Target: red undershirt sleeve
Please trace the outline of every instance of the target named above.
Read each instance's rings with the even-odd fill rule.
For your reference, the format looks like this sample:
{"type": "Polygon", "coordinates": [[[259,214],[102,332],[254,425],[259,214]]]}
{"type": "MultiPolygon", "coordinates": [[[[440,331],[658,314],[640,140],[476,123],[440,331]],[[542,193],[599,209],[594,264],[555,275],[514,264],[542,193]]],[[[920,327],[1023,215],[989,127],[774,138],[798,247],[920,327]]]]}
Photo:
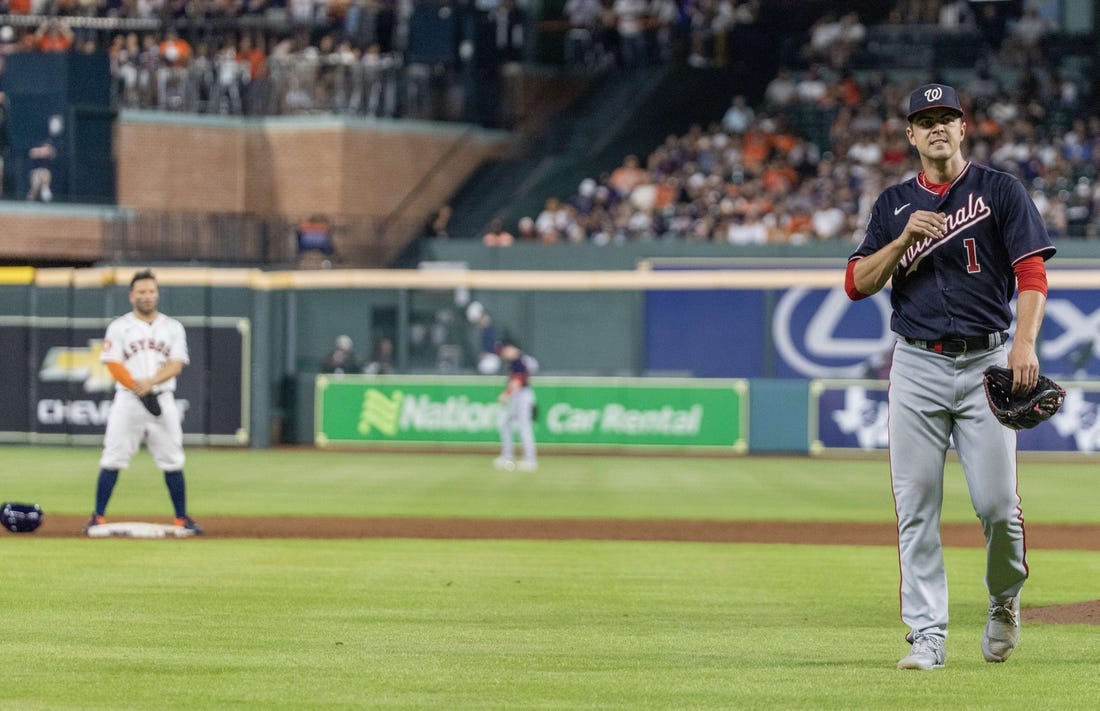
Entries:
{"type": "Polygon", "coordinates": [[[856,301],[870,296],[858,290],[855,284],[854,273],[855,265],[860,260],[854,259],[848,262],[845,275],[845,290],[848,296],[851,300],[856,301]]]}
{"type": "Polygon", "coordinates": [[[1018,292],[1033,290],[1040,292],[1045,296],[1047,292],[1047,276],[1043,256],[1035,255],[1021,260],[1014,265],[1014,270],[1017,278],[1018,292]]]}

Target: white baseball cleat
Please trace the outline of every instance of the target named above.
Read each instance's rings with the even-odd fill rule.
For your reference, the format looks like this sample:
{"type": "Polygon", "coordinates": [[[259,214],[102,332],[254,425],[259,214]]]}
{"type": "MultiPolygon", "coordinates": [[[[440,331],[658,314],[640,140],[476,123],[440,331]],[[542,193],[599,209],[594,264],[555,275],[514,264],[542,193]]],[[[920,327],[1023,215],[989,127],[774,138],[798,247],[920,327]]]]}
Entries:
{"type": "Polygon", "coordinates": [[[1019,635],[1019,619],[1018,598],[1009,598],[1002,602],[995,602],[991,601],[988,616],[988,620],[982,639],[982,651],[986,662],[1005,662],[1017,646],[1019,635]]]}
{"type": "Polygon", "coordinates": [[[503,457],[498,457],[493,460],[494,467],[499,470],[511,471],[516,469],[516,464],[513,460],[503,457]]]}
{"type": "Polygon", "coordinates": [[[897,663],[897,669],[928,670],[945,667],[945,642],[942,637],[931,635],[917,635],[912,642],[912,648],[909,654],[897,663]]]}
{"type": "Polygon", "coordinates": [[[537,462],[524,460],[517,463],[516,467],[519,471],[530,472],[537,471],[538,467],[537,462]]]}

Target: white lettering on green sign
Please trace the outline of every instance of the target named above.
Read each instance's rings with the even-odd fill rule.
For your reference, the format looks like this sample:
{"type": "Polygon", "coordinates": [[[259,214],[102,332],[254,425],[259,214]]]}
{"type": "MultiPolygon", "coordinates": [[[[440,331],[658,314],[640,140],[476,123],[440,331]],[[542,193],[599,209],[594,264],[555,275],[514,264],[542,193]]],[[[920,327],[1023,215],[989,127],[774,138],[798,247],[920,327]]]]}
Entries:
{"type": "Polygon", "coordinates": [[[400,429],[405,430],[454,431],[476,432],[496,427],[501,406],[496,403],[471,402],[467,396],[452,396],[441,402],[433,401],[427,394],[409,398],[404,400],[400,418],[400,429]]]}
{"type": "Polygon", "coordinates": [[[694,405],[688,410],[677,410],[667,406],[657,410],[630,410],[618,404],[609,404],[604,409],[601,430],[605,432],[616,432],[626,434],[659,434],[672,435],[695,434],[700,430],[703,408],[699,405],[694,405]]]}
{"type": "Polygon", "coordinates": [[[547,415],[547,426],[553,433],[586,434],[599,432],[633,435],[694,435],[700,432],[704,408],[700,405],[694,405],[685,411],[666,406],[656,409],[629,409],[618,403],[606,404],[602,410],[575,408],[567,403],[558,403],[549,408],[547,415]]]}

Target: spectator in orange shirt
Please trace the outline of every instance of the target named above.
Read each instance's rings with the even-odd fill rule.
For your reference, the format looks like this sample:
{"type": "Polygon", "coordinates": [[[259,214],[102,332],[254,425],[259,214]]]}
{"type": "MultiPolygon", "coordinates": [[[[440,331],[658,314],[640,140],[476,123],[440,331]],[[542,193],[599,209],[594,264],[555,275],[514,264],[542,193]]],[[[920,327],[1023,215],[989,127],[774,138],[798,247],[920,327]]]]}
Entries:
{"type": "Polygon", "coordinates": [[[808,206],[803,201],[792,201],[782,218],[780,226],[787,242],[793,244],[805,244],[813,238],[813,222],[811,212],[808,206]]]}
{"type": "Polygon", "coordinates": [[[175,29],[167,28],[164,39],[158,45],[160,57],[171,67],[186,67],[190,62],[192,54],[192,49],[189,43],[179,37],[175,29]]]}
{"type": "MultiPolygon", "coordinates": [[[[798,143],[798,137],[781,129],[785,127],[777,129],[771,139],[771,145],[776,151],[785,156],[789,154],[798,143]]],[[[777,122],[782,122],[778,118],[777,122]]]]}
{"type": "Polygon", "coordinates": [[[41,24],[34,34],[34,47],[41,52],[68,52],[73,42],[73,32],[68,26],[56,18],[49,18],[41,24]]]}
{"type": "Polygon", "coordinates": [[[753,171],[759,171],[771,153],[772,145],[772,134],[762,129],[759,122],[755,122],[744,135],[742,141],[742,161],[746,168],[753,171]]]}
{"type": "Polygon", "coordinates": [[[654,203],[654,207],[658,210],[663,212],[674,206],[680,198],[682,181],[678,175],[667,175],[657,184],[654,203]]]}
{"type": "Polygon", "coordinates": [[[157,101],[160,108],[182,108],[186,83],[187,69],[192,57],[192,49],[189,43],[179,37],[175,29],[168,28],[163,39],[158,45],[158,53],[161,62],[156,71],[157,83],[157,101]]]}
{"type": "Polygon", "coordinates": [[[784,194],[798,184],[798,175],[794,168],[781,159],[772,159],[767,164],[761,177],[764,189],[770,193],[784,194]]]}
{"type": "Polygon", "coordinates": [[[244,89],[244,111],[248,114],[261,114],[268,100],[269,82],[269,71],[267,61],[267,55],[263,47],[264,43],[263,35],[259,34],[255,39],[247,33],[241,36],[237,53],[237,59],[248,67],[247,80],[244,89]]]}
{"type": "Polygon", "coordinates": [[[267,56],[261,45],[263,41],[262,35],[255,41],[251,35],[243,34],[240,39],[237,57],[248,64],[249,72],[249,77],[252,82],[267,76],[267,56]]]}
{"type": "Polygon", "coordinates": [[[976,135],[980,137],[994,139],[1000,136],[1002,132],[1002,125],[986,111],[982,109],[975,109],[973,113],[973,124],[975,128],[976,135]]]}

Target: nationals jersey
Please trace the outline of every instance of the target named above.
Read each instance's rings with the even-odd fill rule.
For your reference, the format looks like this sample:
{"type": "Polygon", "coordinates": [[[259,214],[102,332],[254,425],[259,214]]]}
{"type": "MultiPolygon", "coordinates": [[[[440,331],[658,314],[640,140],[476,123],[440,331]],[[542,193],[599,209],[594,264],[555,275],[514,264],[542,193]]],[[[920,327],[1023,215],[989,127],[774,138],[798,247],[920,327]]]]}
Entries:
{"type": "MultiPolygon", "coordinates": [[[[189,363],[189,356],[184,328],[180,322],[159,312],[152,323],[146,323],[131,312],[112,321],[108,326],[100,357],[101,362],[118,362],[124,364],[135,380],[151,379],[168,361],[179,361],[185,365],[189,363]]],[[[154,387],[155,392],[175,392],[176,378],[172,378],[154,387]]],[[[116,383],[116,390],[127,390],[124,386],[116,383]]]]}
{"type": "Polygon", "coordinates": [[[509,379],[504,392],[511,394],[517,390],[529,387],[530,371],[525,361],[525,357],[522,354],[514,359],[509,366],[509,379]]]}
{"type": "Polygon", "coordinates": [[[942,197],[913,178],[885,189],[874,204],[864,239],[848,262],[873,254],[901,235],[913,210],[923,210],[946,213],[947,230],[941,239],[920,239],[909,247],[892,275],[892,330],[904,337],[927,340],[951,336],[981,336],[1008,329],[1012,319],[1010,304],[1017,283],[1013,266],[1022,259],[1036,255],[1049,259],[1056,252],[1036,207],[1022,184],[1012,175],[969,162],[942,197]]]}

